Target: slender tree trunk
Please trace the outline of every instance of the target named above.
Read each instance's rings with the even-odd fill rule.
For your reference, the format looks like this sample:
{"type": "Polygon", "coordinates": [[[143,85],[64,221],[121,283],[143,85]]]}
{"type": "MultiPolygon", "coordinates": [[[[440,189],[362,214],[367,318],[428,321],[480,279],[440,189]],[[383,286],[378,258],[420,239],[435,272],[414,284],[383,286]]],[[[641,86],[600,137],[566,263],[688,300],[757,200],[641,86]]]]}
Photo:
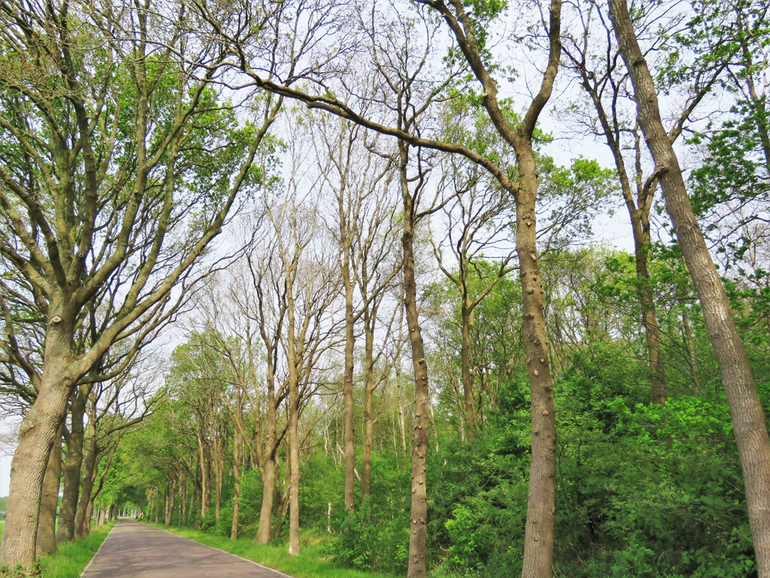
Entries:
{"type": "Polygon", "coordinates": [[[208,442],[203,439],[203,434],[199,432],[198,437],[199,456],[201,479],[201,518],[205,518],[209,513],[211,498],[211,475],[210,452],[208,449],[208,442]]]}
{"type": "Polygon", "coordinates": [[[300,555],[299,510],[299,462],[298,439],[298,392],[295,391],[294,396],[290,393],[289,414],[289,428],[287,434],[289,449],[288,461],[289,475],[289,521],[290,525],[289,536],[289,545],[288,554],[293,555],[300,555]]]}
{"type": "Polygon", "coordinates": [[[69,434],[66,438],[67,451],[63,471],[63,488],[57,535],[58,542],[70,541],[75,538],[75,519],[80,487],[81,471],[83,456],[84,428],[84,418],[87,398],[84,391],[79,388],[71,398],[71,422],[69,434]]]}
{"type": "Polygon", "coordinates": [[[299,388],[298,359],[296,348],[294,304],[291,282],[287,282],[288,353],[287,357],[288,369],[288,385],[289,397],[287,438],[288,450],[289,490],[289,519],[290,525],[288,554],[293,555],[300,555],[299,512],[299,451],[298,428],[299,404],[299,388]]]}
{"type": "Polygon", "coordinates": [[[187,503],[189,491],[187,475],[183,473],[181,484],[181,525],[186,526],[188,522],[187,512],[188,508],[187,503]]]}
{"type": "Polygon", "coordinates": [[[693,387],[696,392],[700,392],[700,385],[698,379],[698,363],[695,348],[695,344],[690,322],[685,306],[681,304],[682,308],[682,312],[681,316],[684,342],[687,356],[687,360],[690,376],[693,387]]]}
{"type": "Polygon", "coordinates": [[[172,525],[172,516],[175,504],[176,489],[177,485],[177,480],[175,476],[171,482],[171,486],[167,491],[166,499],[167,501],[165,513],[164,524],[168,526],[172,525]]]}
{"type": "Polygon", "coordinates": [[[224,452],[223,443],[220,435],[217,435],[214,443],[214,450],[215,454],[213,459],[215,482],[215,519],[219,522],[221,515],[221,506],[222,488],[224,469],[224,452]]]}
{"type": "MultiPolygon", "coordinates": [[[[240,435],[236,432],[233,439],[233,479],[234,483],[233,506],[233,517],[231,529],[231,540],[237,540],[238,534],[239,518],[240,484],[240,435]]],[[[240,402],[238,409],[240,412],[240,402]]]]}
{"type": "Polygon", "coordinates": [[[461,333],[461,370],[464,394],[466,423],[470,426],[472,432],[477,426],[477,420],[475,406],[473,378],[470,366],[470,356],[474,313],[470,306],[468,296],[464,294],[462,297],[461,308],[461,320],[462,324],[461,333]]]}
{"type": "Polygon", "coordinates": [[[53,445],[49,458],[45,474],[40,505],[36,547],[36,557],[47,556],[57,551],[55,531],[61,469],[61,452],[62,442],[60,429],[59,434],[53,445]]]}
{"type": "Polygon", "coordinates": [[[81,490],[75,518],[75,537],[79,538],[90,534],[90,520],[87,516],[88,505],[91,501],[93,488],[97,473],[96,470],[98,454],[98,449],[96,443],[96,431],[93,417],[89,423],[88,451],[83,464],[83,470],[81,482],[81,490]]]}
{"type": "Polygon", "coordinates": [[[700,300],[709,335],[719,366],[731,414],[743,471],[746,496],[759,578],[770,578],[770,445],[762,407],[758,398],[748,359],[736,328],[727,296],[691,206],[676,154],[662,124],[656,91],[650,73],[639,46],[625,0],[610,0],[610,14],[621,51],[635,88],[638,119],[656,167],[668,212],[672,220],[683,255],[700,300]]]}
{"type": "Polygon", "coordinates": [[[353,288],[349,278],[349,260],[346,254],[343,265],[343,278],[345,285],[345,309],[346,313],[345,332],[345,364],[343,386],[343,393],[345,449],[344,453],[345,463],[344,498],[346,508],[348,512],[353,513],[355,506],[355,444],[353,385],[354,361],[354,343],[355,345],[353,302],[353,288]]]}
{"type": "Polygon", "coordinates": [[[362,474],[362,501],[366,502],[371,492],[371,457],[373,441],[374,420],[373,414],[374,372],[373,349],[374,337],[369,313],[365,312],[364,318],[365,334],[365,356],[364,363],[365,367],[364,388],[364,436],[362,474]]]}
{"type": "Polygon", "coordinates": [[[404,294],[406,314],[412,354],[415,388],[415,417],[413,435],[411,477],[412,491],[411,500],[409,557],[407,578],[425,578],[427,574],[427,503],[426,470],[429,420],[428,411],[428,372],[420,326],[418,317],[414,249],[414,199],[410,191],[407,177],[408,147],[405,143],[399,141],[400,161],[400,183],[404,206],[404,211],[402,243],[404,252],[404,294]]]}
{"type": "Polygon", "coordinates": [[[636,275],[638,286],[637,292],[641,308],[643,326],[645,331],[648,353],[648,359],[652,373],[651,380],[651,386],[652,402],[656,404],[664,404],[666,400],[665,373],[665,367],[662,357],[662,341],[652,289],[648,267],[649,253],[651,245],[649,226],[649,216],[645,214],[643,209],[637,209],[627,206],[631,216],[634,240],[636,275]]]}

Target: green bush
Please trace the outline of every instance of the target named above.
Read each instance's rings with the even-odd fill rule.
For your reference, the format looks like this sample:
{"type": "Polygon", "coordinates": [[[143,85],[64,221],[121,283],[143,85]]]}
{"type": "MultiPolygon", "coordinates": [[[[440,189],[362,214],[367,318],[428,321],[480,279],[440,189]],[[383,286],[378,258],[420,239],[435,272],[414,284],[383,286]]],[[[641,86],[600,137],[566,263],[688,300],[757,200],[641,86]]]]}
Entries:
{"type": "Polygon", "coordinates": [[[392,573],[402,573],[407,569],[409,541],[409,517],[407,512],[394,513],[366,503],[354,513],[345,517],[340,526],[338,538],[330,544],[328,551],[342,565],[362,570],[374,570],[392,573]]]}

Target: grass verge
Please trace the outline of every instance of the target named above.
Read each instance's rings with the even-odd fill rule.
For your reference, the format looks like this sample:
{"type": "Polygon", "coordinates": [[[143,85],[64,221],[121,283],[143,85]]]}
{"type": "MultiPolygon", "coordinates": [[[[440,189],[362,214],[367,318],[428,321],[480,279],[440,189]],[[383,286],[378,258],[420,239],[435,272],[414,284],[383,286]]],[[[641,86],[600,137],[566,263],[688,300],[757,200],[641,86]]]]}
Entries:
{"type": "Polygon", "coordinates": [[[286,546],[267,546],[260,544],[255,544],[249,539],[241,539],[234,541],[222,536],[216,536],[188,528],[168,527],[161,524],[149,524],[206,545],[211,546],[253,561],[280,571],[296,578],[393,578],[382,574],[368,573],[342,568],[336,565],[317,549],[311,546],[302,548],[300,556],[288,556],[286,546]]]}
{"type": "Polygon", "coordinates": [[[40,559],[39,563],[42,573],[42,578],[78,578],[84,569],[107,536],[115,522],[111,522],[93,530],[91,535],[74,542],[62,543],[57,545],[58,553],[40,559]]]}

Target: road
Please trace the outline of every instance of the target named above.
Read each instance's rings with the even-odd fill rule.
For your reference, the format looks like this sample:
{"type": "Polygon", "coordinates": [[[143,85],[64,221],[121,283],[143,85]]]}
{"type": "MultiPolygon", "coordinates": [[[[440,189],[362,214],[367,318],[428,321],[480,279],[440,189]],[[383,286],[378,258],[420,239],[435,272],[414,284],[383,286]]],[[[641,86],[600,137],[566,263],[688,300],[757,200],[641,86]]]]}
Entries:
{"type": "Polygon", "coordinates": [[[133,520],[122,519],[117,523],[82,576],[86,578],[287,578],[286,575],[236,556],[133,520]]]}

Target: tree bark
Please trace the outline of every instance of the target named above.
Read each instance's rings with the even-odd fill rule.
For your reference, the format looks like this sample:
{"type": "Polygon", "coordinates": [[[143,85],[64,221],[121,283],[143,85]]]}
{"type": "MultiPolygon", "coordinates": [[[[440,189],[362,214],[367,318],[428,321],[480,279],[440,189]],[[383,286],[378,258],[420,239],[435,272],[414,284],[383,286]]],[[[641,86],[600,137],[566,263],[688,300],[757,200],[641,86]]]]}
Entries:
{"type": "Polygon", "coordinates": [[[61,471],[61,452],[62,442],[61,429],[50,453],[43,483],[42,496],[40,504],[36,548],[36,557],[43,557],[57,552],[55,531],[61,471]]]}
{"type": "Polygon", "coordinates": [[[260,514],[258,531],[254,541],[263,544],[269,544],[271,532],[271,528],[272,514],[274,505],[276,474],[276,464],[273,455],[266,455],[263,471],[262,480],[263,489],[260,514]]]}
{"type": "Polygon", "coordinates": [[[537,256],[535,207],[537,190],[537,175],[531,141],[517,143],[516,153],[521,179],[517,197],[516,242],[522,291],[523,334],[531,394],[532,436],[527,515],[522,576],[526,578],[549,578],[553,571],[554,515],[555,510],[556,438],[555,409],[545,328],[542,280],[537,256]]]}
{"type": "MultiPolygon", "coordinates": [[[[645,331],[648,353],[648,359],[651,371],[651,391],[652,403],[661,405],[665,403],[667,396],[665,382],[665,367],[662,357],[662,341],[652,289],[648,266],[649,251],[651,247],[649,228],[649,215],[639,216],[635,219],[632,214],[632,221],[634,233],[635,261],[639,300],[641,308],[643,326],[645,331]]],[[[628,211],[632,212],[630,206],[628,211]]]]}
{"type": "MultiPolygon", "coordinates": [[[[344,254],[343,259],[343,280],[345,287],[345,362],[343,388],[344,433],[345,437],[344,446],[345,467],[344,496],[345,505],[348,512],[353,513],[355,506],[355,440],[353,386],[354,360],[354,347],[355,341],[354,326],[355,322],[353,308],[353,287],[350,277],[349,254],[344,254]]],[[[349,253],[349,245],[343,249],[349,253]]]]}
{"type": "Polygon", "coordinates": [[[364,388],[364,439],[362,461],[362,502],[366,502],[371,493],[371,457],[373,441],[374,420],[373,413],[373,395],[375,386],[374,377],[374,363],[373,356],[374,338],[373,323],[371,311],[367,309],[364,313],[365,341],[365,356],[364,363],[365,367],[364,388]]]}
{"type": "Polygon", "coordinates": [[[408,145],[399,140],[400,166],[400,185],[403,199],[404,211],[402,242],[404,253],[403,273],[404,277],[404,300],[412,354],[415,388],[415,418],[413,432],[411,476],[412,491],[411,500],[409,557],[407,578],[427,578],[427,503],[426,470],[429,420],[428,413],[429,396],[428,385],[428,372],[417,308],[417,294],[415,274],[414,237],[415,213],[414,198],[410,190],[407,176],[408,154],[408,145]]]}
{"type": "Polygon", "coordinates": [[[91,502],[92,494],[97,472],[96,471],[98,453],[98,449],[96,441],[96,430],[93,415],[89,422],[88,451],[83,466],[80,495],[75,518],[75,537],[80,538],[90,533],[90,518],[88,518],[88,506],[91,502]]]}
{"type": "MultiPolygon", "coordinates": [[[[72,379],[67,376],[63,369],[69,361],[69,355],[58,353],[54,355],[46,355],[46,367],[35,403],[28,411],[21,424],[18,443],[11,465],[11,479],[6,523],[0,548],[0,561],[12,567],[20,566],[27,571],[34,566],[39,510],[43,481],[50,453],[60,425],[66,412],[67,402],[74,384],[72,379]]],[[[51,347],[47,341],[46,350],[51,347]]]]}
{"type": "Polygon", "coordinates": [[[75,540],[75,519],[80,487],[81,470],[83,458],[84,428],[84,418],[86,406],[87,395],[81,386],[73,395],[71,399],[71,422],[69,432],[66,436],[67,453],[63,469],[63,487],[57,534],[57,540],[61,542],[75,540]]]}
{"type": "MultiPolygon", "coordinates": [[[[233,440],[233,479],[234,483],[233,506],[233,517],[231,529],[231,540],[237,540],[238,534],[239,518],[240,484],[240,461],[241,457],[240,446],[240,439],[239,434],[235,432],[233,440]]],[[[239,399],[238,410],[240,410],[240,401],[239,399]]]]}
{"type": "Polygon", "coordinates": [[[224,470],[224,450],[221,432],[216,432],[213,446],[214,448],[214,459],[213,459],[215,483],[215,519],[219,522],[221,515],[221,505],[222,489],[224,470]]]}
{"type": "Polygon", "coordinates": [[[733,422],[735,437],[740,456],[759,578],[770,578],[770,445],[763,412],[756,390],[748,359],[736,328],[726,293],[705,242],[688,197],[681,170],[670,140],[662,124],[657,96],[651,74],[639,46],[625,0],[609,0],[610,15],[623,58],[629,71],[636,94],[637,116],[655,165],[668,212],[672,220],[683,255],[700,300],[710,339],[719,367],[733,422]]]}
{"type": "Polygon", "coordinates": [[[290,525],[288,554],[293,555],[300,555],[299,514],[299,451],[298,428],[299,406],[299,377],[297,348],[295,330],[295,309],[292,282],[287,280],[287,306],[288,340],[287,356],[288,372],[288,391],[289,395],[287,440],[288,446],[289,494],[289,519],[290,525]]]}
{"type": "Polygon", "coordinates": [[[200,431],[201,427],[199,424],[198,442],[201,483],[201,518],[205,518],[209,513],[211,498],[211,476],[210,451],[208,447],[208,441],[204,439],[204,434],[200,431]]]}
{"type": "MultiPolygon", "coordinates": [[[[477,426],[477,420],[476,416],[474,395],[473,378],[470,366],[470,355],[471,349],[472,331],[474,319],[474,313],[470,305],[468,295],[463,293],[461,305],[461,320],[462,324],[461,333],[461,373],[463,385],[465,406],[465,419],[472,432],[477,426]]],[[[467,292],[467,287],[462,288],[467,292]]]]}

